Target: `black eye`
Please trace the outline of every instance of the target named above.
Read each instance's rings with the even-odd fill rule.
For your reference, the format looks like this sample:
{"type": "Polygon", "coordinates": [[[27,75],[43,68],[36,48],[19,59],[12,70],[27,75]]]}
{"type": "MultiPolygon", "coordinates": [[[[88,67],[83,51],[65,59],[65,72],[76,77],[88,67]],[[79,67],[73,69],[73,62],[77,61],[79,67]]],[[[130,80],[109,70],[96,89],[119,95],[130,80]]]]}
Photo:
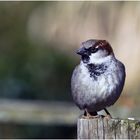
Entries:
{"type": "Polygon", "coordinates": [[[97,47],[91,47],[90,50],[91,53],[96,53],[97,52],[99,48],[97,47]]]}

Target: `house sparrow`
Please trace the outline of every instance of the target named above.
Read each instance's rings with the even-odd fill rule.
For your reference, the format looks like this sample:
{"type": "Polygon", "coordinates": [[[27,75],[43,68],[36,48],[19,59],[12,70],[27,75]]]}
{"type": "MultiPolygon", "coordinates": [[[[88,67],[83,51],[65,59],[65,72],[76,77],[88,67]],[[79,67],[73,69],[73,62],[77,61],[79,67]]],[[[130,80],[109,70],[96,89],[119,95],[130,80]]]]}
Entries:
{"type": "Polygon", "coordinates": [[[91,39],[82,43],[80,48],[77,52],[77,54],[81,55],[81,60],[79,65],[74,69],[71,80],[71,84],[72,96],[76,104],[80,109],[85,110],[84,116],[90,117],[95,116],[96,116],[98,111],[104,109],[107,114],[107,115],[111,117],[110,113],[107,111],[106,107],[108,107],[112,105],[116,102],[120,95],[122,91],[124,85],[125,79],[125,67],[120,61],[116,59],[111,46],[106,40],[99,40],[91,39]]]}

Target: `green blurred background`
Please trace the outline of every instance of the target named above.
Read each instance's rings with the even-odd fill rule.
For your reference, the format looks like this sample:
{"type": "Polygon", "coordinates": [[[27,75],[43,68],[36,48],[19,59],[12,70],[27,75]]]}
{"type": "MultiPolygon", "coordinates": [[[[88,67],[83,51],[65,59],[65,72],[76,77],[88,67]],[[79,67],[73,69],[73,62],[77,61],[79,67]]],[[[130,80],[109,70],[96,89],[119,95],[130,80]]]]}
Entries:
{"type": "MultiPolygon", "coordinates": [[[[127,76],[124,90],[122,95],[115,105],[109,109],[114,116],[115,117],[134,117],[139,118],[140,114],[139,108],[140,106],[140,96],[139,92],[140,86],[140,77],[139,73],[140,67],[139,63],[140,51],[140,25],[139,27],[140,19],[140,2],[22,2],[18,1],[16,2],[0,2],[0,99],[5,102],[10,100],[19,101],[26,101],[30,102],[34,101],[45,102],[54,102],[62,102],[69,103],[76,108],[73,103],[70,93],[70,78],[75,65],[79,63],[79,57],[75,55],[75,51],[79,46],[81,42],[91,38],[107,39],[111,43],[117,58],[124,62],[126,68],[127,76]]],[[[57,125],[53,124],[27,123],[15,123],[1,119],[0,122],[0,138],[76,138],[76,123],[67,125],[61,124],[57,125]]],[[[0,112],[0,118],[2,113],[0,112]]]]}

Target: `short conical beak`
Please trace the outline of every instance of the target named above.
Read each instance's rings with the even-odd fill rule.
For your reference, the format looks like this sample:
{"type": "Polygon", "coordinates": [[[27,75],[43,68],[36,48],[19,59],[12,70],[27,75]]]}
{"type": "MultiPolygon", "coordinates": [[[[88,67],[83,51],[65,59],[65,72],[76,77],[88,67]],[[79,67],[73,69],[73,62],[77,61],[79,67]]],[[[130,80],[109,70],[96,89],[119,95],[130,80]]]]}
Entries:
{"type": "Polygon", "coordinates": [[[80,48],[76,51],[77,54],[82,55],[86,55],[86,51],[84,47],[80,48]]]}

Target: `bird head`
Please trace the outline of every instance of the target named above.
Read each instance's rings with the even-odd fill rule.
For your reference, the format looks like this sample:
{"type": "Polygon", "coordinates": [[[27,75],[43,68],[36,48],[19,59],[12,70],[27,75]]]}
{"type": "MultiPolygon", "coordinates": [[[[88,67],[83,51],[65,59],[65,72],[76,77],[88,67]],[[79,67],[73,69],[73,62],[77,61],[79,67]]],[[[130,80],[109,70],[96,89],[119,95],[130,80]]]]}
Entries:
{"type": "Polygon", "coordinates": [[[101,40],[91,39],[89,40],[88,40],[84,42],[82,42],[80,49],[77,50],[77,54],[81,55],[82,62],[87,64],[90,63],[96,63],[104,61],[107,56],[114,56],[113,50],[110,45],[106,40],[101,40]]]}

